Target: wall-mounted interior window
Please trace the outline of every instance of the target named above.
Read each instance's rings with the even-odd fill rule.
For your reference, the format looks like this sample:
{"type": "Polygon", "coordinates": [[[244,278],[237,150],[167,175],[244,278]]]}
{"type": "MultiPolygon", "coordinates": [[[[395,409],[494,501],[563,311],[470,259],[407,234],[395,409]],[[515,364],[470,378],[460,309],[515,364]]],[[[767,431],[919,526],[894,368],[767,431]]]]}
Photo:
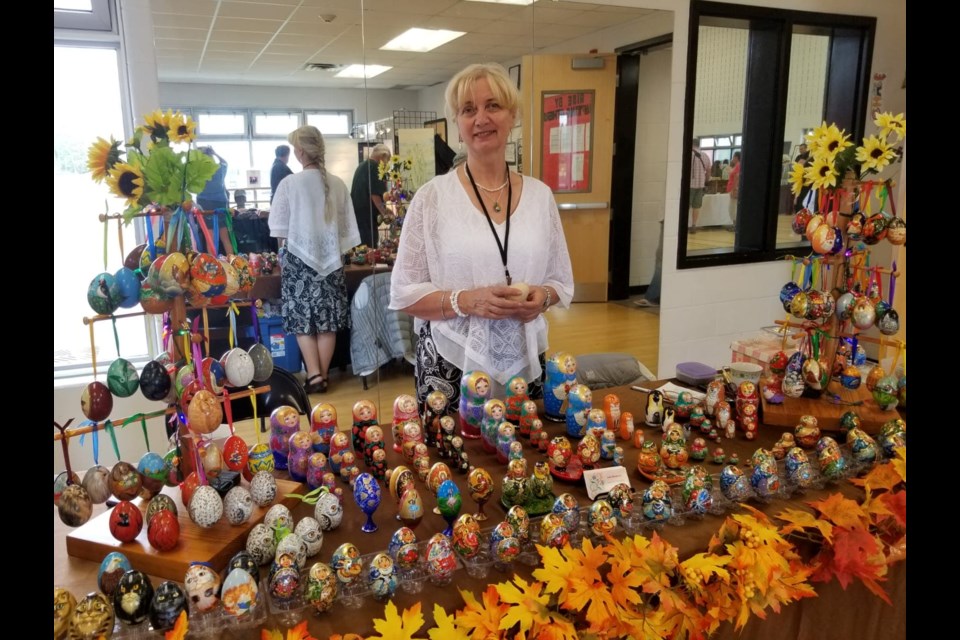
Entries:
{"type": "Polygon", "coordinates": [[[856,138],[862,136],[866,113],[875,18],[806,12],[696,1],[691,3],[685,122],[686,153],[682,181],[677,268],[687,268],[772,260],[792,250],[801,239],[792,233],[790,222],[799,202],[790,192],[786,177],[790,164],[799,153],[804,133],[824,121],[835,123],[856,138]],[[716,161],[736,165],[730,180],[711,180],[716,161]]]}

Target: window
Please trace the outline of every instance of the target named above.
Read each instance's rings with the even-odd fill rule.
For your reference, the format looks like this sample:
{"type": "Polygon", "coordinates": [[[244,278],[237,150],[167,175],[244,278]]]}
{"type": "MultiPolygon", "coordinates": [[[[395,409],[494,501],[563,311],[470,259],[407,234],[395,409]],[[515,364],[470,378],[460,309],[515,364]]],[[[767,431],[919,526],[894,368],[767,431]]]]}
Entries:
{"type": "Polygon", "coordinates": [[[306,115],[306,124],[314,126],[318,128],[324,136],[346,136],[350,134],[352,126],[352,120],[350,112],[308,112],[306,115]]]}
{"type": "MultiPolygon", "coordinates": [[[[858,139],[864,131],[869,85],[869,65],[876,22],[875,18],[793,11],[694,0],[691,5],[684,140],[700,139],[703,151],[714,161],[741,152],[738,199],[723,192],[695,199],[691,188],[681,189],[677,268],[686,268],[773,260],[795,249],[796,241],[789,228],[793,205],[784,177],[785,166],[796,154],[803,131],[824,121],[834,122],[858,139]],[[700,217],[696,230],[692,228],[694,216],[700,217]],[[701,203],[697,210],[691,206],[692,201],[701,203]]],[[[685,161],[681,185],[691,185],[691,163],[685,161]]]]}
{"type": "Polygon", "coordinates": [[[54,29],[66,29],[116,32],[113,21],[114,11],[113,3],[109,0],[54,0],[54,29]]]}

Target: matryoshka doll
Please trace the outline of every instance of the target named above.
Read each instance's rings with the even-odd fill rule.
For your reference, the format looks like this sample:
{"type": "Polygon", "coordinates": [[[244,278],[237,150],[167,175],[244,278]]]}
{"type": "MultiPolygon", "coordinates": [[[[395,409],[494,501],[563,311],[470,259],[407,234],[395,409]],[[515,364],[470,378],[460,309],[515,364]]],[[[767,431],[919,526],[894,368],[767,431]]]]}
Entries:
{"type": "Polygon", "coordinates": [[[566,415],[567,435],[570,437],[579,438],[583,437],[586,431],[587,419],[587,415],[592,407],[592,392],[586,385],[576,384],[571,387],[568,393],[566,415]]]}
{"type": "Polygon", "coordinates": [[[331,403],[319,403],[312,410],[311,415],[313,446],[313,450],[330,456],[330,447],[331,439],[337,430],[337,415],[336,410],[331,403]]]}
{"type": "Polygon", "coordinates": [[[672,500],[670,494],[670,487],[662,480],[654,480],[642,496],[642,505],[641,509],[645,519],[653,521],[664,521],[669,519],[673,516],[672,505],[672,500]]]}
{"type": "Polygon", "coordinates": [[[643,443],[637,459],[637,467],[641,474],[654,475],[659,472],[662,465],[662,461],[657,449],[656,443],[652,440],[646,440],[643,443]]]}
{"type": "Polygon", "coordinates": [[[705,419],[704,410],[702,404],[697,403],[692,409],[690,415],[690,427],[700,429],[705,419]]]}
{"type": "Polygon", "coordinates": [[[351,440],[349,436],[344,432],[337,431],[332,437],[329,444],[329,460],[332,471],[336,474],[340,473],[341,468],[343,461],[343,454],[350,450],[351,440]]]}
{"type": "Polygon", "coordinates": [[[518,434],[530,438],[533,421],[538,419],[537,408],[535,402],[529,399],[522,402],[518,426],[518,434]]]}
{"type": "Polygon", "coordinates": [[[707,385],[705,400],[705,412],[707,416],[715,416],[716,407],[719,402],[725,400],[726,392],[724,383],[722,379],[715,379],[707,385]]]}
{"type": "Polygon", "coordinates": [[[546,452],[546,444],[541,445],[542,437],[546,435],[545,431],[543,429],[543,423],[539,418],[535,418],[531,422],[529,438],[532,446],[537,448],[542,452],[546,452]]]}
{"type": "Polygon", "coordinates": [[[407,422],[414,421],[419,423],[420,419],[417,409],[417,404],[413,396],[406,394],[400,394],[395,400],[393,406],[393,419],[392,426],[393,448],[396,453],[402,453],[403,431],[403,427],[407,422]]]}
{"type": "Polygon", "coordinates": [[[364,462],[367,467],[372,467],[374,464],[374,454],[377,449],[384,449],[385,445],[383,438],[383,433],[379,425],[374,424],[367,427],[363,430],[364,440],[362,447],[364,458],[364,462]]]}
{"type": "Polygon", "coordinates": [[[694,439],[691,445],[689,453],[690,459],[694,461],[702,461],[706,459],[708,453],[708,449],[705,440],[699,437],[694,439]]]}
{"type": "Polygon", "coordinates": [[[618,436],[620,440],[631,441],[636,430],[635,427],[633,415],[631,412],[624,412],[619,419],[618,430],[618,436]]]}
{"type": "Polygon", "coordinates": [[[526,460],[522,459],[509,461],[507,473],[503,480],[501,493],[504,505],[510,505],[523,504],[527,498],[528,489],[526,473],[526,460]]]}
{"type": "Polygon", "coordinates": [[[365,431],[368,427],[378,425],[376,404],[369,400],[364,399],[356,402],[353,407],[352,411],[353,417],[352,436],[355,451],[359,451],[366,445],[365,431]]]}
{"type": "Polygon", "coordinates": [[[372,459],[373,457],[372,464],[370,465],[371,472],[378,480],[382,481],[385,479],[386,471],[386,451],[382,447],[374,448],[372,459]]]}
{"type": "Polygon", "coordinates": [[[452,441],[454,436],[455,426],[455,419],[451,416],[445,415],[440,420],[442,435],[442,442],[439,452],[440,458],[453,458],[452,441]]]}
{"type": "Polygon", "coordinates": [[[653,390],[648,394],[646,403],[645,414],[645,423],[650,426],[659,426],[663,424],[664,410],[663,396],[661,392],[657,390],[653,390]]]}
{"type": "Polygon", "coordinates": [[[423,424],[425,431],[425,443],[429,446],[434,446],[442,450],[442,444],[443,432],[441,426],[441,419],[447,415],[447,411],[449,400],[446,394],[439,390],[435,390],[426,395],[423,419],[423,424]]]}
{"type": "Polygon", "coordinates": [[[600,408],[591,408],[587,415],[587,424],[586,428],[588,432],[592,432],[599,442],[602,440],[603,432],[608,430],[605,413],[600,408]]]}
{"type": "Polygon", "coordinates": [[[606,394],[603,399],[603,411],[605,415],[606,424],[607,428],[612,430],[616,433],[619,433],[621,415],[620,402],[620,398],[615,394],[606,394]]]}
{"type": "Polygon", "coordinates": [[[477,439],[481,437],[485,401],[490,400],[492,393],[492,387],[489,375],[481,371],[470,371],[464,373],[461,379],[461,395],[459,408],[461,436],[468,439],[477,439]]]}
{"type": "Polygon", "coordinates": [[[600,448],[600,443],[596,438],[592,432],[586,434],[578,444],[577,449],[577,453],[584,468],[591,468],[595,466],[601,455],[600,448]]]}
{"type": "Polygon", "coordinates": [[[275,469],[286,470],[289,448],[289,437],[300,428],[300,414],[294,407],[284,405],[273,410],[270,416],[271,432],[270,445],[273,452],[275,469]]]}
{"type": "Polygon", "coordinates": [[[483,411],[483,416],[481,428],[482,443],[483,449],[489,453],[495,453],[500,424],[505,420],[506,407],[503,401],[493,398],[484,402],[483,411]]]}
{"type": "Polygon", "coordinates": [[[563,403],[566,399],[571,387],[576,383],[576,359],[571,354],[564,352],[558,352],[553,354],[546,364],[546,377],[544,385],[544,412],[547,419],[557,422],[564,422],[564,415],[561,411],[563,403]]]}
{"type": "Polygon", "coordinates": [[[419,420],[412,420],[405,423],[402,427],[402,436],[401,449],[408,462],[412,462],[415,456],[415,451],[421,443],[424,445],[421,455],[429,455],[429,452],[424,441],[423,431],[419,420]]]}
{"type": "Polygon", "coordinates": [[[312,489],[319,488],[322,484],[323,474],[327,472],[327,457],[322,453],[317,452],[312,454],[308,457],[306,479],[308,486],[312,489]]]}
{"type": "Polygon", "coordinates": [[[600,444],[601,458],[605,460],[613,460],[616,447],[616,436],[614,431],[610,429],[607,429],[602,432],[600,444]]]}
{"type": "Polygon", "coordinates": [[[543,461],[537,461],[534,465],[533,473],[530,478],[529,485],[530,490],[534,497],[539,498],[543,498],[552,495],[553,483],[553,479],[549,472],[549,467],[547,463],[543,461]]]}
{"type": "Polygon", "coordinates": [[[310,434],[303,431],[297,431],[289,438],[288,470],[292,479],[298,482],[305,482],[309,457],[314,452],[313,448],[314,442],[310,434]]]}
{"type": "Polygon", "coordinates": [[[617,519],[612,506],[607,500],[601,499],[595,501],[591,506],[588,512],[588,524],[593,534],[598,537],[602,537],[613,532],[617,524],[617,519]]]}
{"type": "Polygon", "coordinates": [[[713,483],[711,476],[702,465],[694,465],[686,471],[682,491],[683,502],[687,509],[696,514],[705,514],[713,505],[712,491],[713,483]]]}
{"type": "Polygon", "coordinates": [[[573,452],[572,446],[567,438],[563,436],[557,436],[550,441],[547,447],[547,451],[551,472],[559,471],[563,473],[572,458],[573,452]]]}
{"type": "Polygon", "coordinates": [[[509,422],[503,422],[498,426],[497,447],[497,460],[501,463],[506,464],[511,456],[511,446],[515,443],[519,445],[520,443],[516,441],[514,426],[509,422]]]}
{"type": "Polygon", "coordinates": [[[685,421],[689,420],[691,412],[695,404],[693,395],[688,391],[680,391],[674,403],[675,416],[678,421],[685,421]]]}
{"type": "Polygon", "coordinates": [[[530,400],[528,393],[528,382],[521,376],[517,375],[510,378],[507,383],[506,388],[506,420],[515,425],[519,424],[524,403],[530,400]]]}
{"type": "Polygon", "coordinates": [[[738,415],[743,416],[743,407],[746,405],[753,405],[755,409],[759,404],[759,397],[757,387],[753,382],[748,381],[744,381],[739,384],[736,402],[736,407],[738,415]]]}
{"type": "Polygon", "coordinates": [[[686,447],[686,442],[682,427],[677,424],[673,424],[668,430],[664,437],[660,452],[660,456],[664,465],[669,468],[674,469],[678,469],[684,465],[688,458],[688,453],[686,447]]]}

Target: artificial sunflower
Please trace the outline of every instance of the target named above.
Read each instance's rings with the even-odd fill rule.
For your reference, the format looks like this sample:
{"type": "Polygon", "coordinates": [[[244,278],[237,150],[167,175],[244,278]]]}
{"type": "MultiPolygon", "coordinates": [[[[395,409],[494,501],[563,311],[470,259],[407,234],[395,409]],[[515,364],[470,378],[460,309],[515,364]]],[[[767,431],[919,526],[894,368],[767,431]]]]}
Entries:
{"type": "Polygon", "coordinates": [[[896,115],[887,112],[878,114],[874,121],[875,125],[881,129],[880,136],[885,137],[892,133],[896,136],[897,141],[902,140],[905,136],[905,120],[903,112],[896,115]]]}
{"type": "Polygon", "coordinates": [[[791,191],[794,196],[798,196],[803,189],[805,177],[805,167],[803,163],[795,162],[792,167],[789,178],[791,186],[791,191]]]}
{"type": "Polygon", "coordinates": [[[826,122],[822,122],[822,124],[814,129],[805,136],[808,149],[812,155],[819,149],[821,141],[827,134],[830,129],[826,122]]]}
{"type": "Polygon", "coordinates": [[[412,159],[409,158],[404,161],[403,165],[404,169],[409,170],[413,169],[413,163],[412,159]]]}
{"type": "Polygon", "coordinates": [[[196,124],[190,117],[178,112],[177,112],[170,121],[169,136],[171,141],[189,143],[194,141],[196,137],[196,124]]]}
{"type": "Polygon", "coordinates": [[[99,183],[106,179],[109,172],[120,160],[120,142],[115,140],[111,136],[110,141],[98,137],[88,150],[88,167],[92,174],[93,180],[99,183]]]}
{"type": "Polygon", "coordinates": [[[863,171],[871,171],[880,172],[896,158],[896,153],[892,147],[890,147],[884,139],[877,136],[870,136],[863,139],[863,145],[857,148],[856,158],[861,164],[863,171]]]}
{"type": "Polygon", "coordinates": [[[844,132],[834,125],[831,125],[826,132],[823,137],[820,138],[818,148],[818,154],[826,157],[832,159],[845,149],[853,145],[849,140],[849,135],[844,135],[844,132]]]}
{"type": "Polygon", "coordinates": [[[119,161],[109,172],[107,183],[113,193],[120,197],[125,198],[128,206],[135,206],[143,195],[144,189],[144,177],[141,167],[125,163],[119,161]]]}
{"type": "Polygon", "coordinates": [[[150,134],[151,139],[155,141],[168,138],[168,133],[171,127],[171,121],[175,118],[171,110],[164,112],[159,109],[156,111],[144,116],[144,122],[143,129],[150,134]]]}
{"type": "Polygon", "coordinates": [[[831,187],[836,187],[837,181],[838,173],[832,162],[824,158],[815,158],[811,165],[805,169],[804,176],[806,180],[813,188],[820,189],[831,187]]]}

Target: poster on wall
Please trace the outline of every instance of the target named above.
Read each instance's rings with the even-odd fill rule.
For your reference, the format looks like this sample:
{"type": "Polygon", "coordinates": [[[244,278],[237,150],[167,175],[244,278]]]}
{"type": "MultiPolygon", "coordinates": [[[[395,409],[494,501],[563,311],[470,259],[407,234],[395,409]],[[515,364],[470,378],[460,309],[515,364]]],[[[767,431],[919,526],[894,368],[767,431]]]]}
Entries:
{"type": "Polygon", "coordinates": [[[541,114],[542,125],[540,179],[554,191],[563,193],[586,192],[591,191],[592,163],[592,124],[595,93],[592,89],[580,91],[543,92],[541,114]]]}

